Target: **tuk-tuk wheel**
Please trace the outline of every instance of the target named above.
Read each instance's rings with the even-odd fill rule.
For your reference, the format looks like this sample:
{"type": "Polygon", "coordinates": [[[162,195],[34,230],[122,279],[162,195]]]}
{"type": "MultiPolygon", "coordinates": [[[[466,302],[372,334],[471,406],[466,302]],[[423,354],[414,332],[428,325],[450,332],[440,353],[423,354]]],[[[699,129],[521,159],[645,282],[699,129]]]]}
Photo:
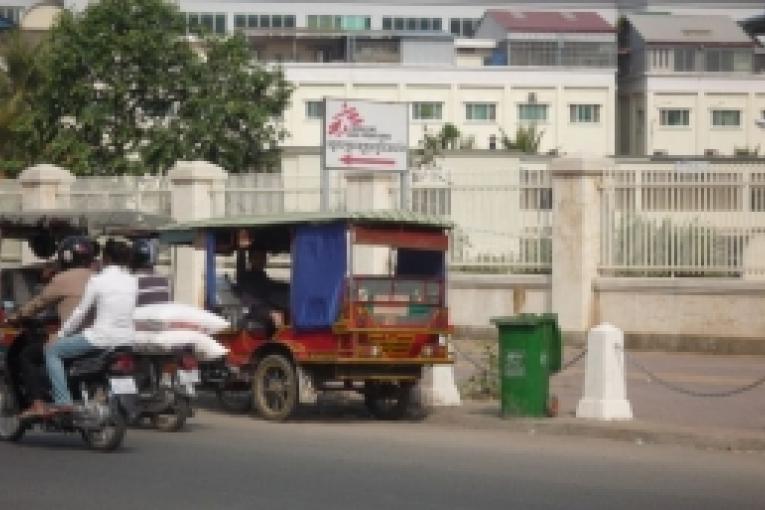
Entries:
{"type": "Polygon", "coordinates": [[[404,418],[408,410],[411,399],[412,384],[404,383],[396,384],[390,383],[367,382],[364,392],[364,398],[365,404],[369,412],[376,418],[382,420],[398,420],[404,418]]]}
{"type": "Polygon", "coordinates": [[[256,409],[260,416],[269,421],[283,421],[290,417],[297,407],[298,401],[298,385],[295,367],[289,358],[281,354],[271,354],[264,357],[257,365],[252,383],[253,391],[253,401],[256,409]]]}

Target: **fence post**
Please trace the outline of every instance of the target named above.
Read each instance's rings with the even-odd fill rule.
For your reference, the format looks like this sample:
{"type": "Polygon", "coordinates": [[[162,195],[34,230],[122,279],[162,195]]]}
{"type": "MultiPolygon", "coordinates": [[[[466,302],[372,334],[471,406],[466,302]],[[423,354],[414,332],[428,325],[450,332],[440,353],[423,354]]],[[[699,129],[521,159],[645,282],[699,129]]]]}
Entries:
{"type": "Polygon", "coordinates": [[[596,319],[593,289],[593,283],[597,276],[600,257],[600,207],[601,203],[599,186],[604,171],[611,165],[607,159],[571,158],[560,158],[551,161],[550,167],[552,179],[553,199],[552,262],[552,309],[558,316],[559,324],[567,343],[584,344],[587,331],[596,319]]]}
{"type": "MultiPolygon", "coordinates": [[[[27,168],[21,173],[18,179],[21,186],[22,201],[21,210],[33,210],[68,209],[70,189],[72,183],[75,179],[68,170],[51,164],[40,164],[27,168]]],[[[38,260],[32,253],[28,246],[24,242],[21,253],[21,264],[30,264],[38,260]]]]}
{"type": "MultiPolygon", "coordinates": [[[[168,173],[171,192],[171,217],[178,222],[206,219],[221,214],[220,205],[224,199],[221,195],[228,174],[220,167],[204,161],[178,161],[168,173]]],[[[202,306],[204,298],[205,252],[201,247],[177,247],[173,259],[173,287],[176,301],[196,306],[202,306]]]]}

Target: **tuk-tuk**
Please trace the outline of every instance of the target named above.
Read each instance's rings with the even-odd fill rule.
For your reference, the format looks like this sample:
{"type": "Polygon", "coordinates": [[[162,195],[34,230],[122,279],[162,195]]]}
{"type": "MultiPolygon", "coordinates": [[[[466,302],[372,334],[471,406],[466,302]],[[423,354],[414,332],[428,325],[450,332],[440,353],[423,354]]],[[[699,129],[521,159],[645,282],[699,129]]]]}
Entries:
{"type": "Polygon", "coordinates": [[[202,385],[217,392],[223,404],[234,402],[233,395],[246,395],[245,403],[252,404],[265,420],[284,420],[293,414],[308,386],[314,391],[349,390],[360,391],[371,414],[381,419],[399,419],[405,414],[414,384],[420,379],[425,366],[451,363],[445,339],[451,331],[447,306],[446,255],[451,224],[441,218],[400,211],[348,213],[301,213],[266,216],[222,218],[173,225],[162,229],[161,240],[172,245],[192,245],[206,252],[205,307],[226,317],[232,326],[215,337],[230,350],[223,362],[200,365],[202,385]],[[258,249],[282,262],[283,283],[273,287],[277,293],[283,290],[285,295],[276,300],[286,302],[282,323],[272,330],[248,320],[248,259],[258,249]]]}

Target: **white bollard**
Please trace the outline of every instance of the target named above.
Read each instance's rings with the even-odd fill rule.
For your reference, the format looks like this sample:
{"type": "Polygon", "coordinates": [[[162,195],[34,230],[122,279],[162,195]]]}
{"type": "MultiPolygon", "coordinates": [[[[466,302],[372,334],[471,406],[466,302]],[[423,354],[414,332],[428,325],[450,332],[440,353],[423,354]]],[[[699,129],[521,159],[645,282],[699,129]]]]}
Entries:
{"type": "Polygon", "coordinates": [[[585,374],[584,394],[577,407],[576,418],[587,418],[601,420],[629,420],[633,417],[631,405],[626,396],[624,353],[624,336],[621,330],[609,324],[602,324],[590,330],[588,337],[585,374]]]}
{"type": "MultiPolygon", "coordinates": [[[[420,382],[420,396],[422,403],[428,406],[457,406],[461,405],[461,398],[455,381],[454,372],[454,365],[435,365],[431,367],[425,367],[423,371],[423,376],[420,382]]],[[[451,343],[449,349],[451,354],[452,348],[451,343]]]]}

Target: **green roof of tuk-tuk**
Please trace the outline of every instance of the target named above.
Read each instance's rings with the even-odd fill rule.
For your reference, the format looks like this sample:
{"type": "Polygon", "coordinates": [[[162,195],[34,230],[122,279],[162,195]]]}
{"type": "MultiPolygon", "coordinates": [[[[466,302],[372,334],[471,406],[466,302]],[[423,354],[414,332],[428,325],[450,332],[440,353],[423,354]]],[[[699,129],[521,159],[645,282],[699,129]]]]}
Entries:
{"type": "Polygon", "coordinates": [[[0,212],[0,236],[15,238],[27,238],[43,230],[79,230],[84,231],[91,235],[144,235],[157,233],[159,228],[170,223],[171,219],[167,216],[125,209],[104,209],[83,211],[66,209],[53,209],[51,210],[32,210],[9,212],[0,212]]]}
{"type": "Polygon", "coordinates": [[[440,216],[430,215],[401,210],[382,210],[378,211],[344,212],[306,212],[284,213],[273,215],[232,216],[172,224],[160,229],[161,237],[166,241],[172,244],[189,240],[181,234],[199,230],[222,230],[230,228],[253,228],[288,227],[309,224],[344,223],[351,224],[384,225],[405,225],[415,227],[438,229],[449,229],[454,226],[450,219],[440,216]]]}

